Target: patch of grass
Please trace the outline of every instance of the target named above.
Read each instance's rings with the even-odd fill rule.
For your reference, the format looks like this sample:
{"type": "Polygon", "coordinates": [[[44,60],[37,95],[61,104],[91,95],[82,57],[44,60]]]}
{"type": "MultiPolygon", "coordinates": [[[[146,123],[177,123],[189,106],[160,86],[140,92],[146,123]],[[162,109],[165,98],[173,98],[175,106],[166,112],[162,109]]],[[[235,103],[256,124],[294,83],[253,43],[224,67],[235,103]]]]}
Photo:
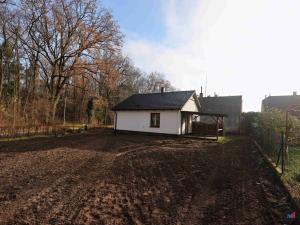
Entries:
{"type": "Polygon", "coordinates": [[[223,144],[225,144],[233,140],[232,139],[232,138],[224,136],[223,137],[219,137],[218,142],[218,143],[223,144]]]}
{"type": "Polygon", "coordinates": [[[298,147],[289,147],[288,155],[289,159],[287,165],[286,163],[286,168],[284,176],[287,179],[293,182],[297,182],[300,186],[300,146],[296,146],[298,147]]]}
{"type": "Polygon", "coordinates": [[[285,163],[285,167],[284,172],[282,175],[281,164],[281,157],[277,167],[276,167],[275,163],[277,160],[278,148],[276,151],[272,152],[268,151],[264,153],[271,162],[274,167],[281,176],[280,177],[283,182],[288,188],[293,197],[294,198],[298,199],[300,196],[300,146],[295,146],[297,147],[289,147],[289,158],[288,163],[285,163]],[[265,154],[268,153],[270,154],[265,154]]]}
{"type": "Polygon", "coordinates": [[[13,138],[1,138],[0,141],[1,142],[19,141],[24,140],[28,140],[38,138],[53,137],[56,135],[36,135],[34,136],[25,136],[13,138]]]}
{"type": "Polygon", "coordinates": [[[294,176],[295,181],[300,182],[300,174],[298,173],[297,172],[294,176]]]}
{"type": "Polygon", "coordinates": [[[296,146],[298,147],[289,147],[289,159],[287,164],[286,165],[284,173],[282,176],[282,180],[288,185],[291,190],[292,194],[293,192],[294,197],[299,198],[300,188],[300,146],[296,146]]]}

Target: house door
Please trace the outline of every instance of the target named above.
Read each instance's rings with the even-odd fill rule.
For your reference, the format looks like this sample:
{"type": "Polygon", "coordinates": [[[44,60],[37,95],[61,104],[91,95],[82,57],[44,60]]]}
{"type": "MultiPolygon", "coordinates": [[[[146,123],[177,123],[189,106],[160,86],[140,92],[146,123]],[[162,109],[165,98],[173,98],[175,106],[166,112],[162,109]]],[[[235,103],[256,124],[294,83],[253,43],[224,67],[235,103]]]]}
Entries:
{"type": "Polygon", "coordinates": [[[189,115],[187,114],[185,114],[185,128],[186,134],[189,134],[189,115]]]}
{"type": "Polygon", "coordinates": [[[192,132],[192,114],[188,113],[186,115],[186,128],[187,134],[191,134],[192,132]]]}
{"type": "Polygon", "coordinates": [[[186,113],[182,112],[182,134],[188,134],[192,132],[191,123],[191,117],[189,113],[186,113]]]}

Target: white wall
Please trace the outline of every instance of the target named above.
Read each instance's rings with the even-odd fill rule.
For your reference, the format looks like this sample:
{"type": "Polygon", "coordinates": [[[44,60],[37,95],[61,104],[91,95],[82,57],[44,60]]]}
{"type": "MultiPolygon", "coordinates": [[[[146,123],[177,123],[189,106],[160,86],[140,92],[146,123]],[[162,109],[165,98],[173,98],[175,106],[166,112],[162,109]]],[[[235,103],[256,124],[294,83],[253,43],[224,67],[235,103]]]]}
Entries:
{"type": "Polygon", "coordinates": [[[192,96],[185,104],[182,108],[181,111],[196,112],[198,112],[198,109],[196,104],[195,101],[194,97],[192,96]]]}
{"type": "Polygon", "coordinates": [[[150,132],[157,133],[174,134],[180,134],[180,111],[170,110],[159,111],[159,110],[148,110],[146,111],[117,111],[117,130],[126,130],[131,131],[150,132]],[[154,128],[150,127],[150,113],[160,113],[160,128],[154,128]]]}

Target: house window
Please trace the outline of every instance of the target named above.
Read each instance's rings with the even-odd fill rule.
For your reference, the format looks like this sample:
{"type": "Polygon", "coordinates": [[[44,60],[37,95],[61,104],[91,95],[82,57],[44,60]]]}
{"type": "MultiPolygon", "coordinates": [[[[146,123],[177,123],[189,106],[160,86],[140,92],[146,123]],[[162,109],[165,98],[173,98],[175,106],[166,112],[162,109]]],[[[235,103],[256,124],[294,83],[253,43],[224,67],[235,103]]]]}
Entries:
{"type": "Polygon", "coordinates": [[[150,123],[150,127],[152,127],[159,128],[160,126],[160,113],[151,113],[150,123]]]}

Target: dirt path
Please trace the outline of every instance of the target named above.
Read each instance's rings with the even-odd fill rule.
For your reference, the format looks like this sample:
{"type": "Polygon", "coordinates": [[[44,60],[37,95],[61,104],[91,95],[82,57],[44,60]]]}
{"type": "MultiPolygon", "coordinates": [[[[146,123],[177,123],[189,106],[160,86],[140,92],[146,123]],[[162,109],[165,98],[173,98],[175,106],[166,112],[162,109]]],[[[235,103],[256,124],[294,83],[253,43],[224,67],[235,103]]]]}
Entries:
{"type": "Polygon", "coordinates": [[[115,136],[108,131],[60,138],[42,139],[24,141],[12,143],[0,143],[0,224],[179,224],[289,224],[293,222],[286,219],[287,214],[294,211],[284,191],[275,181],[270,171],[247,139],[237,138],[226,144],[220,144],[189,139],[126,134],[115,136]]]}

